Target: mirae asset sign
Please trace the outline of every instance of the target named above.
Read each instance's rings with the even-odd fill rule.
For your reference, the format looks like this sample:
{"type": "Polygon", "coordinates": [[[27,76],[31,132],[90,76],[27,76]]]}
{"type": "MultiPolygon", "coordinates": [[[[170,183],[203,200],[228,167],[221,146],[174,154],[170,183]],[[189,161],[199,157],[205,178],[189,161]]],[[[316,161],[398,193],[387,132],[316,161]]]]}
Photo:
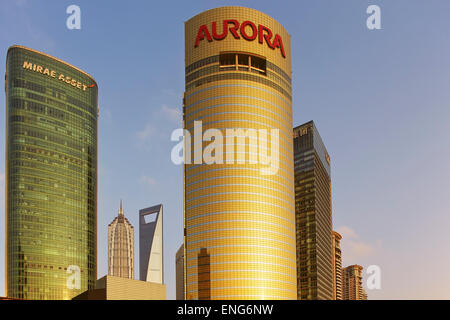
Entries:
{"type": "Polygon", "coordinates": [[[48,68],[44,68],[43,66],[39,65],[26,61],[24,61],[23,65],[23,69],[25,69],[37,72],[62,81],[75,87],[81,90],[86,91],[87,88],[94,87],[94,84],[89,85],[89,86],[77,80],[65,75],[61,73],[57,76],[57,72],[48,68]]]}
{"type": "Polygon", "coordinates": [[[260,44],[266,42],[267,46],[273,50],[279,48],[282,56],[285,58],[285,53],[281,36],[277,34],[274,35],[270,29],[262,25],[257,25],[250,21],[244,21],[240,23],[236,20],[231,19],[222,21],[221,33],[218,33],[217,21],[212,22],[211,28],[210,30],[206,24],[200,26],[197,34],[194,47],[198,47],[200,41],[206,38],[210,43],[214,40],[222,40],[226,38],[229,31],[235,39],[240,39],[241,37],[248,41],[252,41],[257,39],[260,44]]]}

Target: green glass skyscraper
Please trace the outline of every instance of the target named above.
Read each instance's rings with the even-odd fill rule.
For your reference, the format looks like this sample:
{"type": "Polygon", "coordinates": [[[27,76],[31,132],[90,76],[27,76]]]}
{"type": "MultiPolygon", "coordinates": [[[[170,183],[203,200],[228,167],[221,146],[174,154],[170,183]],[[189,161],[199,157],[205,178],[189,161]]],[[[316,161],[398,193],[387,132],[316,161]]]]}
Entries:
{"type": "Polygon", "coordinates": [[[43,53],[20,46],[11,46],[7,54],[5,90],[6,95],[6,293],[8,297],[27,299],[69,299],[93,287],[97,276],[97,141],[98,119],[98,90],[96,82],[90,75],[67,63],[43,53]]]}

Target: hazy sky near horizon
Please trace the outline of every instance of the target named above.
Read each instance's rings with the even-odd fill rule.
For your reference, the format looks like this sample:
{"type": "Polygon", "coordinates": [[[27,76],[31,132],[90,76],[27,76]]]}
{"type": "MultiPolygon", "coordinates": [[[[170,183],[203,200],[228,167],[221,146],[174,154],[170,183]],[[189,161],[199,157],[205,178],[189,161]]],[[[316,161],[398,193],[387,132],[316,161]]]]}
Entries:
{"type": "MultiPolygon", "coordinates": [[[[215,1],[126,1],[0,0],[0,54],[4,62],[9,45],[19,44],[53,55],[86,71],[95,78],[99,86],[99,116],[98,277],[107,274],[107,226],[117,214],[120,198],[128,219],[138,230],[138,210],[160,203],[164,204],[164,260],[168,299],[175,299],[175,254],[182,241],[183,216],[182,167],[171,163],[170,152],[175,143],[170,141],[170,133],[181,126],[182,96],[184,89],[184,21],[207,9],[227,5],[240,5],[255,8],[277,19],[291,35],[292,51],[294,126],[314,120],[331,157],[333,212],[333,228],[342,233],[343,264],[379,265],[382,272],[381,290],[368,290],[369,299],[450,299],[450,252],[450,19],[450,0],[389,0],[215,1]],[[381,30],[368,30],[366,8],[373,3],[381,7],[381,30]],[[81,7],[81,30],[68,30],[66,9],[71,3],[81,7]]],[[[4,155],[0,160],[0,233],[4,233],[4,155]]],[[[4,295],[4,236],[0,240],[0,296],[4,295]]],[[[0,111],[0,151],[5,152],[5,113],[0,111]]],[[[0,75],[5,73],[5,63],[0,61],[0,75]]],[[[1,90],[0,101],[5,101],[4,90],[1,90]]],[[[138,251],[138,233],[134,240],[138,251]]]]}

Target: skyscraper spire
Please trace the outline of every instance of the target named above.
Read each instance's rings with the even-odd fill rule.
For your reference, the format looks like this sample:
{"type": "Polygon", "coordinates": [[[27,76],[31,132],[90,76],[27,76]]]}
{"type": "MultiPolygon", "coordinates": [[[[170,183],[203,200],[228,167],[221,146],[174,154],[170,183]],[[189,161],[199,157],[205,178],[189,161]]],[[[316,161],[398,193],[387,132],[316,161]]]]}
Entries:
{"type": "Polygon", "coordinates": [[[113,276],[134,279],[134,229],[130,222],[124,217],[123,205],[122,204],[122,199],[120,199],[120,205],[118,215],[108,226],[108,275],[113,276]]]}
{"type": "Polygon", "coordinates": [[[119,215],[124,215],[123,210],[122,204],[122,200],[121,198],[120,203],[119,215]]]}

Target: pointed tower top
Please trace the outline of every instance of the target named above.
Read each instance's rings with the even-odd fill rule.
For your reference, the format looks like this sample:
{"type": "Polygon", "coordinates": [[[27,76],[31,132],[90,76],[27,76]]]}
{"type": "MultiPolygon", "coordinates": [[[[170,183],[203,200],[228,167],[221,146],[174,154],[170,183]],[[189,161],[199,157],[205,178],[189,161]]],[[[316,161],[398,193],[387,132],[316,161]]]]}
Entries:
{"type": "Polygon", "coordinates": [[[124,215],[123,210],[122,204],[122,200],[121,198],[120,203],[119,215],[124,215]]]}

